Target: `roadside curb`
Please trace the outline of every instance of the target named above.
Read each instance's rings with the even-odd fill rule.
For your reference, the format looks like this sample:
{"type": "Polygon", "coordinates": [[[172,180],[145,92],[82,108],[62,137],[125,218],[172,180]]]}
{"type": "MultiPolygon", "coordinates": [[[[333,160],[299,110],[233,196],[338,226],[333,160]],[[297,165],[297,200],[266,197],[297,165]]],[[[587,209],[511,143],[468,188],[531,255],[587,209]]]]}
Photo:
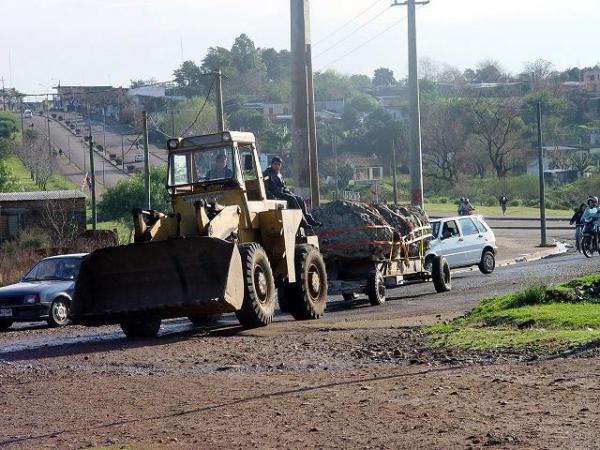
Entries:
{"type": "Polygon", "coordinates": [[[553,257],[566,253],[568,250],[567,244],[554,240],[555,250],[547,254],[541,253],[541,252],[525,255],[509,260],[502,261],[497,263],[496,267],[502,267],[524,262],[531,262],[553,257]]]}

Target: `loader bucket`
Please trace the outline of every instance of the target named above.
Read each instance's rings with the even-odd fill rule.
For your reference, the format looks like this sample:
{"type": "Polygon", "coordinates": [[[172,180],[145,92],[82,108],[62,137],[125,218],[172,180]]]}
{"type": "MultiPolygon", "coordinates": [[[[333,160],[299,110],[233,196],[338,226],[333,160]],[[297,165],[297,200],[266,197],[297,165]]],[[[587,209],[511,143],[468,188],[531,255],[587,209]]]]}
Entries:
{"type": "Polygon", "coordinates": [[[206,237],[191,237],[104,248],[91,253],[84,259],[76,285],[71,311],[72,318],[75,322],[91,325],[117,323],[124,318],[142,314],[150,314],[161,318],[231,312],[241,309],[244,292],[241,259],[236,244],[216,238],[206,237]]]}

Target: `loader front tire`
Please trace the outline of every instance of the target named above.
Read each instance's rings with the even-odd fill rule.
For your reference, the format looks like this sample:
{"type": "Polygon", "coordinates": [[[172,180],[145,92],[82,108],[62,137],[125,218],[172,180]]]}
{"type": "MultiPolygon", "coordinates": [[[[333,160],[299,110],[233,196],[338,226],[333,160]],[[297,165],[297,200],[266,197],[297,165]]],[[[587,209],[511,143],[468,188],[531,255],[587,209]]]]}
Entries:
{"type": "Polygon", "coordinates": [[[244,327],[250,328],[264,326],[272,322],[273,317],[276,304],[276,292],[274,278],[267,254],[260,244],[256,243],[243,244],[239,246],[242,262],[242,268],[244,280],[244,297],[242,307],[236,314],[237,318],[244,327]]]}
{"type": "Polygon", "coordinates": [[[127,338],[151,338],[156,336],[160,328],[161,323],[161,319],[157,317],[147,316],[142,316],[140,317],[124,319],[120,324],[123,331],[127,338]]]}
{"type": "Polygon", "coordinates": [[[306,320],[317,319],[323,316],[325,310],[327,299],[327,275],[324,260],[319,250],[311,245],[306,244],[296,245],[295,258],[296,282],[285,285],[285,292],[287,307],[290,314],[297,320],[306,320]]]}

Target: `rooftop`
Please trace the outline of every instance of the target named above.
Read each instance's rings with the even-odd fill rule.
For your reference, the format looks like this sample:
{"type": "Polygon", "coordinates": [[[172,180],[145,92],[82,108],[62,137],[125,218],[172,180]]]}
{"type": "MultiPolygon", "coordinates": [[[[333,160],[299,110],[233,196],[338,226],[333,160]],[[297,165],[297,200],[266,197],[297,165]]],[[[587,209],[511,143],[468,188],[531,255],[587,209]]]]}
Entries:
{"type": "Polygon", "coordinates": [[[85,198],[85,194],[77,190],[60,190],[56,191],[42,191],[20,192],[16,192],[0,193],[0,202],[7,201],[28,201],[51,200],[73,199],[80,198],[85,198]]]}

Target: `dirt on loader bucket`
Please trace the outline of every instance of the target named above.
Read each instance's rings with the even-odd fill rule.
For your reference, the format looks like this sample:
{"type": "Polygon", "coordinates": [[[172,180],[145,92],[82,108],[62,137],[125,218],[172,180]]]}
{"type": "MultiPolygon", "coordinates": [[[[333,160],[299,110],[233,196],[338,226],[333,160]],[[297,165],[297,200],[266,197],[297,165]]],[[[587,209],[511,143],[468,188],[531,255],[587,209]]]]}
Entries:
{"type": "Polygon", "coordinates": [[[244,292],[241,259],[237,245],[220,239],[207,237],[193,237],[104,248],[91,253],[84,259],[76,285],[71,315],[75,322],[93,325],[104,323],[117,323],[125,317],[140,314],[152,314],[162,318],[215,313],[232,312],[241,308],[244,292]]]}

